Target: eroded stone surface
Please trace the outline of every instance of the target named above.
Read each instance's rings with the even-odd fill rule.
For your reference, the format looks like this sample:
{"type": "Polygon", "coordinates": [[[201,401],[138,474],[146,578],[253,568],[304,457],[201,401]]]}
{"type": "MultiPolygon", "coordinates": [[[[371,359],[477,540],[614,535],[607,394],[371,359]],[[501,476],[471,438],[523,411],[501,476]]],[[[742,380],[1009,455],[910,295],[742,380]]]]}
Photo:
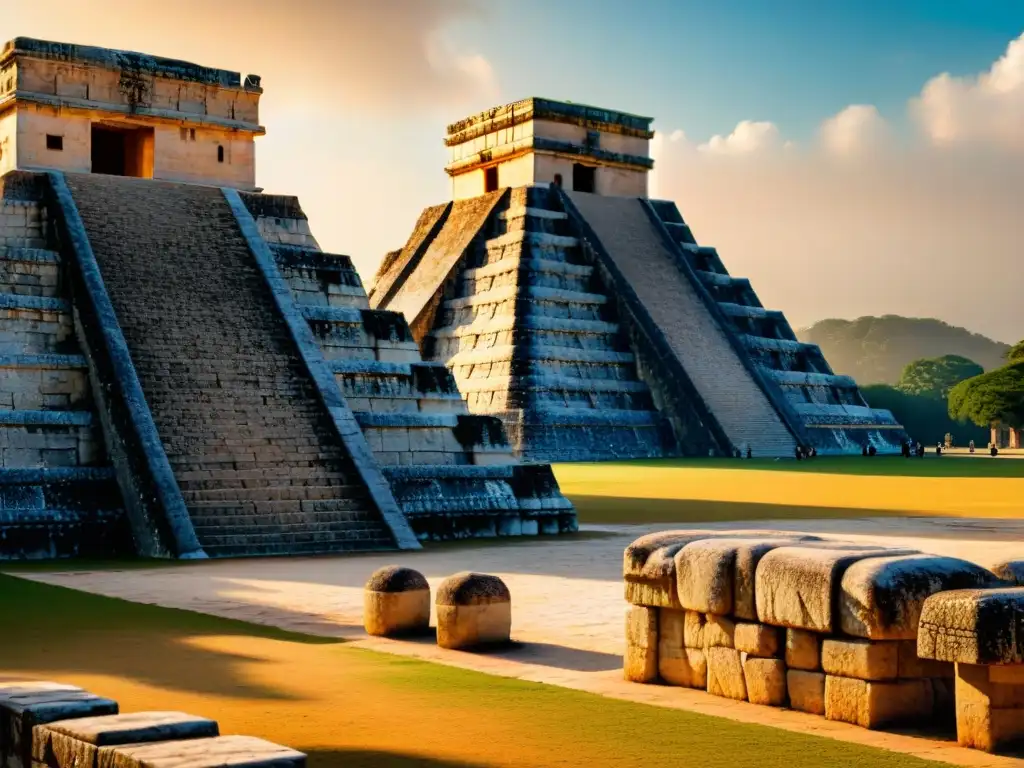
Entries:
{"type": "Polygon", "coordinates": [[[954,676],[954,663],[922,659],[917,654],[917,639],[905,641],[897,641],[898,649],[898,677],[903,679],[923,677],[933,678],[940,678],[952,680],[954,676]]]}
{"type": "Polygon", "coordinates": [[[738,700],[746,700],[747,696],[745,678],[740,653],[734,649],[721,647],[711,647],[706,650],[707,668],[707,691],[712,694],[738,700]]]}
{"type": "Polygon", "coordinates": [[[734,636],[736,627],[735,621],[727,616],[707,615],[703,631],[704,647],[716,647],[735,648],[734,636]]]}
{"type": "Polygon", "coordinates": [[[630,606],[627,610],[625,618],[626,638],[626,648],[624,656],[624,677],[631,682],[650,683],[657,680],[658,672],[658,609],[641,606],[630,606]]]}
{"type": "Polygon", "coordinates": [[[762,624],[740,622],[735,624],[734,643],[736,649],[755,657],[767,658],[777,656],[783,648],[783,629],[762,624]]]}
{"type": "Polygon", "coordinates": [[[255,737],[231,735],[212,738],[106,747],[100,749],[96,768],[225,768],[229,766],[251,768],[305,768],[306,754],[255,737]]]}
{"type": "Polygon", "coordinates": [[[1024,663],[1024,587],[986,590],[958,590],[936,594],[926,600],[920,616],[917,656],[925,659],[983,665],[1024,663]]]}
{"type": "Polygon", "coordinates": [[[924,720],[932,715],[934,703],[931,682],[926,679],[886,682],[872,682],[826,674],[825,689],[825,718],[854,724],[871,729],[898,722],[910,722],[924,720]]]}
{"type": "Polygon", "coordinates": [[[764,623],[831,634],[837,627],[838,622],[833,613],[834,599],[844,572],[851,565],[866,558],[892,556],[912,553],[907,551],[867,549],[851,545],[833,548],[817,545],[813,547],[780,547],[765,554],[757,568],[755,583],[755,596],[758,620],[764,623]]]}
{"type": "Polygon", "coordinates": [[[1011,667],[991,667],[957,663],[956,668],[955,695],[958,744],[987,751],[994,751],[1004,744],[1024,738],[1024,665],[1011,667]]]}
{"type": "Polygon", "coordinates": [[[991,571],[969,562],[954,558],[929,555],[908,555],[895,557],[876,557],[855,562],[846,569],[841,580],[839,598],[840,628],[842,632],[858,637],[880,640],[907,640],[916,638],[919,620],[924,601],[933,594],[950,590],[994,586],[997,582],[991,571]]]}
{"type": "Polygon", "coordinates": [[[744,655],[742,659],[747,697],[751,703],[773,706],[783,706],[787,699],[787,672],[785,664],[781,659],[758,658],[744,655]]]}
{"type": "Polygon", "coordinates": [[[793,709],[812,714],[825,715],[825,673],[790,669],[786,672],[788,698],[793,709]]]}
{"type": "Polygon", "coordinates": [[[822,668],[827,674],[870,681],[892,680],[898,677],[899,648],[897,642],[887,641],[872,641],[857,639],[847,639],[827,638],[822,642],[821,659],[822,668]]]}
{"type": "Polygon", "coordinates": [[[821,636],[809,631],[794,629],[787,629],[785,637],[785,658],[788,668],[793,669],[812,671],[820,670],[821,665],[821,636]]]}
{"type": "Polygon", "coordinates": [[[33,741],[33,759],[49,764],[50,768],[95,768],[99,747],[127,744],[215,737],[220,734],[216,721],[179,712],[142,712],[126,714],[59,721],[35,729],[33,741]]]}
{"type": "Polygon", "coordinates": [[[388,566],[373,572],[364,589],[364,626],[368,634],[379,636],[395,636],[408,633],[424,632],[429,629],[430,613],[430,591],[428,583],[424,576],[415,570],[398,566],[388,566]]]}

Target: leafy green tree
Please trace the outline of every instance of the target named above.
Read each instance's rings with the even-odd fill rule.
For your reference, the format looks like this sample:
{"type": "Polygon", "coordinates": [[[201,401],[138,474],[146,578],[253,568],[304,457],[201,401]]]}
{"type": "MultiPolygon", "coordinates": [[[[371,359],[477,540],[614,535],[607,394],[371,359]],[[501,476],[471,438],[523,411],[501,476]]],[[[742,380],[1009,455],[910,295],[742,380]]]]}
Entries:
{"type": "Polygon", "coordinates": [[[890,410],[912,438],[931,445],[944,441],[945,434],[950,433],[958,446],[966,446],[971,439],[984,446],[988,441],[988,430],[979,428],[969,423],[960,423],[950,418],[945,401],[930,396],[910,394],[890,385],[869,385],[861,388],[861,392],[871,407],[890,410]]]}
{"type": "Polygon", "coordinates": [[[1024,339],[1010,348],[1006,355],[1009,362],[1024,362],[1024,339]]]}
{"type": "Polygon", "coordinates": [[[948,409],[950,418],[969,420],[980,426],[987,426],[996,420],[1015,428],[1024,427],[1024,361],[1010,363],[1003,367],[964,381],[954,387],[949,394],[948,409]]]}
{"type": "Polygon", "coordinates": [[[946,355],[936,358],[916,360],[905,367],[896,386],[900,390],[909,394],[925,396],[945,400],[953,387],[962,381],[984,373],[982,366],[967,358],[956,355],[946,355]]]}

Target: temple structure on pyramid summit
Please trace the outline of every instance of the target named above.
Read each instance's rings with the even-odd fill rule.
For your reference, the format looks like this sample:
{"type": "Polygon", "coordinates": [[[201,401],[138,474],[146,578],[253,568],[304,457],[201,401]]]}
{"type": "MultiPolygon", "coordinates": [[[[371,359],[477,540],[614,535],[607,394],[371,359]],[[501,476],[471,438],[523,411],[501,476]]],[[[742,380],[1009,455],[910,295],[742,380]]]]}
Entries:
{"type": "Polygon", "coordinates": [[[764,307],[748,279],[731,275],[715,248],[699,244],[674,202],[649,199],[651,118],[572,103],[533,98],[488,110],[447,126],[452,200],[423,210],[405,246],[385,256],[369,294],[370,306],[404,313],[425,361],[446,365],[473,414],[499,416],[517,454],[534,460],[561,461],[690,456],[792,457],[799,449],[828,454],[859,454],[872,447],[880,453],[896,452],[907,435],[889,411],[870,408],[852,378],[834,373],[817,345],[800,342],[782,312],[764,307]]]}
{"type": "Polygon", "coordinates": [[[444,363],[424,360],[402,313],[371,307],[350,258],[322,252],[296,197],[260,194],[255,181],[255,138],[266,132],[259,122],[261,78],[133,52],[18,38],[0,50],[0,559],[126,554],[182,558],[301,554],[418,548],[420,540],[574,532],[577,518],[548,464],[517,458],[498,416],[471,413],[444,363]]]}

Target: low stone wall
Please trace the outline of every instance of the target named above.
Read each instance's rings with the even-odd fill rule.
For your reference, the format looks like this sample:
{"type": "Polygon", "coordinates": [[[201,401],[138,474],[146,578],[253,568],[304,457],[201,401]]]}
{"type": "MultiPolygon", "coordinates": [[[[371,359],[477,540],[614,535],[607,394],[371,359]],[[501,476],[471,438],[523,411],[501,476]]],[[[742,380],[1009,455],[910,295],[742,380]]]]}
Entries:
{"type": "Polygon", "coordinates": [[[874,729],[902,723],[958,723],[962,745],[992,749],[1007,740],[1007,734],[1024,737],[1024,589],[1006,589],[1005,566],[996,573],[966,561],[909,550],[833,541],[775,531],[683,531],[650,534],[629,545],[624,554],[625,593],[628,603],[624,673],[627,680],[698,688],[719,696],[773,706],[783,706],[874,729]],[[986,704],[1003,719],[1018,718],[1021,726],[978,727],[979,717],[963,714],[971,703],[964,681],[971,674],[989,684],[989,672],[960,671],[960,665],[1011,665],[991,678],[994,698],[986,704]],[[971,595],[945,611],[932,602],[961,592],[971,595]],[[978,648],[999,649],[964,656],[968,635],[978,648]],[[980,606],[989,606],[985,619],[970,621],[980,606]],[[945,642],[924,642],[926,625],[931,639],[940,635],[945,642]],[[992,596],[1003,592],[1015,593],[994,603],[992,596]],[[1019,680],[1023,685],[1009,692],[1004,686],[1019,680]],[[939,617],[923,621],[923,610],[939,617]]]}
{"type": "Polygon", "coordinates": [[[67,684],[41,681],[0,682],[0,768],[96,768],[115,765],[124,768],[170,768],[185,765],[195,768],[218,768],[229,765],[238,768],[304,768],[307,755],[254,737],[232,735],[222,736],[217,721],[180,712],[147,712],[120,714],[117,702],[67,684]]]}

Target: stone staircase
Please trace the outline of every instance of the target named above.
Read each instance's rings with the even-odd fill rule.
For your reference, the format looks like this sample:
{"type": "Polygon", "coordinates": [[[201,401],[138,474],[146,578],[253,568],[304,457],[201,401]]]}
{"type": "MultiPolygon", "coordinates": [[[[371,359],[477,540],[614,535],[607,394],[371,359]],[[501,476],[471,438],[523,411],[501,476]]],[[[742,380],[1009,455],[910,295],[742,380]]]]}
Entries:
{"type": "Polygon", "coordinates": [[[112,469],[104,451],[91,396],[87,365],[74,331],[69,288],[64,279],[60,254],[50,249],[49,223],[39,184],[26,174],[10,174],[0,181],[0,435],[0,558],[46,558],[70,556],[103,556],[131,552],[131,536],[112,469]]]}
{"type": "Polygon", "coordinates": [[[98,266],[160,440],[202,549],[210,556],[300,554],[393,548],[396,543],[338,434],[331,429],[327,410],[293,339],[224,194],[220,189],[123,178],[68,174],[66,180],[98,266]]]}
{"type": "Polygon", "coordinates": [[[565,195],[574,216],[584,219],[596,250],[599,245],[608,269],[614,269],[635,296],[647,319],[662,335],[701,399],[735,451],[751,451],[754,456],[792,456],[798,442],[770,395],[758,381],[742,350],[736,345],[679,263],[671,241],[667,243],[645,209],[646,201],[632,198],[615,198],[568,191],[565,195]]]}
{"type": "Polygon", "coordinates": [[[852,377],[835,375],[818,346],[800,342],[782,312],[765,309],[748,280],[731,276],[714,248],[699,246],[675,205],[666,201],[652,201],[651,205],[688,263],[726,316],[730,327],[762,373],[768,386],[776,387],[802,423],[808,442],[823,454],[860,452],[863,447],[873,446],[880,452],[897,452],[906,434],[889,411],[869,408],[852,377]]]}
{"type": "Polygon", "coordinates": [[[676,448],[668,420],[656,411],[649,386],[640,378],[638,360],[616,312],[616,303],[581,251],[579,240],[566,231],[567,214],[552,205],[546,189],[525,187],[511,190],[447,284],[431,330],[424,339],[424,356],[450,368],[472,412],[500,416],[517,453],[534,460],[622,459],[672,455],[676,448]]]}
{"type": "Polygon", "coordinates": [[[336,380],[392,490],[401,509],[420,538],[446,539],[459,537],[551,533],[575,530],[575,514],[570,503],[561,495],[549,466],[517,463],[498,418],[469,413],[453,377],[443,363],[424,362],[405,317],[396,311],[371,310],[365,290],[348,257],[321,252],[295,199],[262,195],[245,195],[245,201],[273,255],[336,380]]]}

